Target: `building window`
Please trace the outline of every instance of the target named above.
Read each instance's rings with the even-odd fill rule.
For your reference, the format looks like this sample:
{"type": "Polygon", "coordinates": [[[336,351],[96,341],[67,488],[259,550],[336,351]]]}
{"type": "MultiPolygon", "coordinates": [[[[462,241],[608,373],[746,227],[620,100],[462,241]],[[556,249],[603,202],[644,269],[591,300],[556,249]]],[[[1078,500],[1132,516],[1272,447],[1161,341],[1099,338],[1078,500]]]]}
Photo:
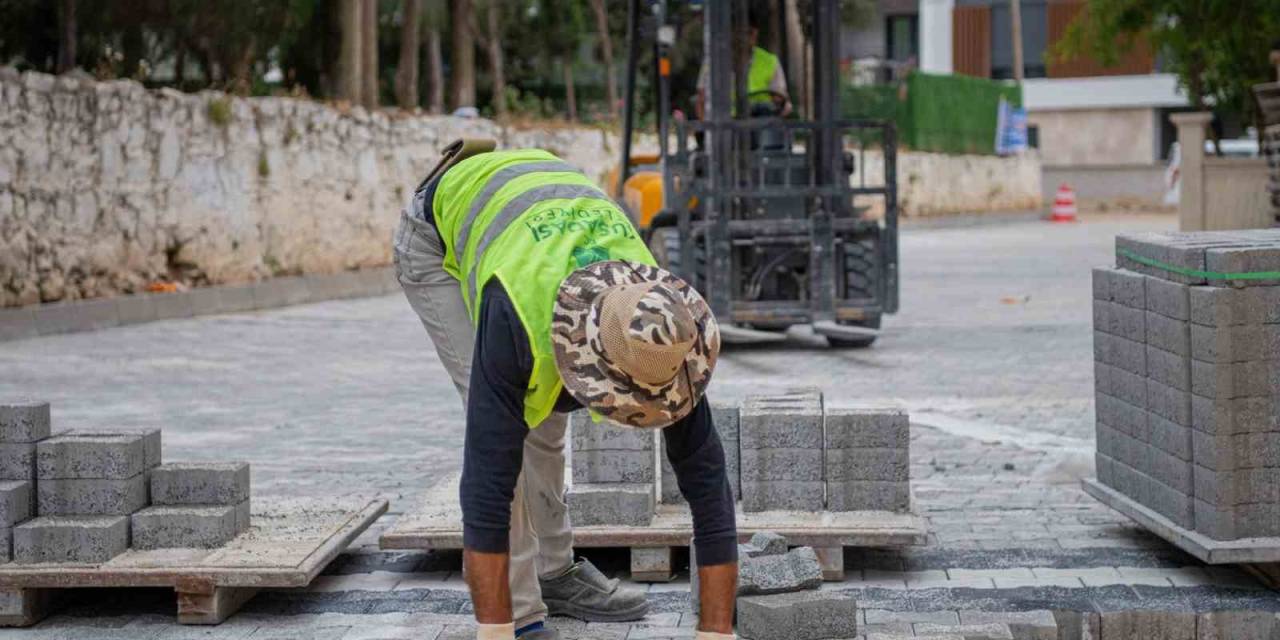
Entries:
{"type": "MultiPolygon", "coordinates": [[[[1022,27],[1024,78],[1046,78],[1046,68],[1045,59],[1048,36],[1048,23],[1047,8],[1045,4],[1025,2],[1020,6],[1022,27]]],[[[991,6],[991,32],[992,50],[991,57],[992,79],[1010,79],[1014,78],[1013,67],[1012,25],[1008,3],[996,3],[991,6]]]]}
{"type": "Polygon", "coordinates": [[[891,61],[898,62],[905,62],[918,58],[919,51],[918,34],[918,15],[891,15],[886,17],[886,41],[887,47],[886,58],[891,61]]]}

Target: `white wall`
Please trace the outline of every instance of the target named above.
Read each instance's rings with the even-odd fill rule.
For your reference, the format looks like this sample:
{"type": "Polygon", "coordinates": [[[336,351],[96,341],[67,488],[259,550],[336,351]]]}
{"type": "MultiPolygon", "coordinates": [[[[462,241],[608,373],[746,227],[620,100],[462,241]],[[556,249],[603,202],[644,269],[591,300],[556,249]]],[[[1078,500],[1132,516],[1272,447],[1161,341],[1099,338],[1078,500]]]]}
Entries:
{"type": "Polygon", "coordinates": [[[953,72],[952,48],[952,12],[954,8],[955,0],[919,0],[920,50],[920,62],[921,70],[928,73],[949,74],[953,72]]]}

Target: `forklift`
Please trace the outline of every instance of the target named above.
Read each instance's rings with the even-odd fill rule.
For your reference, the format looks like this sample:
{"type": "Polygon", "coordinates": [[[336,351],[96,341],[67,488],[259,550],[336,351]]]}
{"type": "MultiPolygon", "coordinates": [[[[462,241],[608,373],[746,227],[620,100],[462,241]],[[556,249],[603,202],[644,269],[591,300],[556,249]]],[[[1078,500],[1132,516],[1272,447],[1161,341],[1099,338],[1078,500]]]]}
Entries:
{"type": "Polygon", "coordinates": [[[883,315],[898,311],[898,209],[896,187],[896,129],[891,121],[841,119],[839,101],[839,0],[768,0],[779,13],[798,5],[806,15],[797,16],[812,45],[786,41],[787,29],[779,29],[785,77],[798,79],[806,70],[786,68],[787,50],[801,46],[812,65],[809,110],[801,116],[783,117],[776,100],[752,100],[747,90],[749,13],[760,0],[710,0],[688,3],[700,7],[706,75],[704,120],[672,117],[670,52],[676,43],[676,29],[668,21],[671,0],[629,0],[628,49],[621,161],[613,187],[645,236],[658,263],[696,287],[716,314],[725,343],[781,342],[792,325],[809,325],[834,348],[868,347],[877,339],[883,315]],[[633,156],[636,81],[642,34],[651,36],[659,150],[657,156],[633,156]],[[881,181],[874,184],[867,175],[866,152],[879,150],[882,161],[881,181]],[[865,205],[879,198],[879,208],[865,205]]]}

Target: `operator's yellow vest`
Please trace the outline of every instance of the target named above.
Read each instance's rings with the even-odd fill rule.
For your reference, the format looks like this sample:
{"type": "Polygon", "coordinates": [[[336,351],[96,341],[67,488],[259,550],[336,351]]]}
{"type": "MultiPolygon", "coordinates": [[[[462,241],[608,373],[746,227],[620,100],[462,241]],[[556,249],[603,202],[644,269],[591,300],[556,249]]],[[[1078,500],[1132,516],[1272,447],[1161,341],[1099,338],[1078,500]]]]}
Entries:
{"type": "Polygon", "coordinates": [[[758,102],[767,103],[772,101],[772,97],[768,94],[761,93],[769,90],[771,82],[779,65],[779,60],[775,55],[759,47],[753,47],[752,55],[748,71],[748,77],[747,88],[750,102],[758,102]]]}
{"type": "Polygon", "coordinates": [[[511,299],[529,338],[534,366],[524,400],[524,420],[532,429],[550,414],[563,386],[556,366],[551,338],[551,319],[557,292],[564,279],[575,270],[601,260],[625,260],[652,265],[657,264],[627,216],[588,178],[550,153],[540,150],[512,150],[478,154],[458,163],[441,177],[432,204],[435,221],[445,246],[444,269],[459,280],[473,324],[478,320],[482,291],[490,278],[497,277],[511,299]]]}

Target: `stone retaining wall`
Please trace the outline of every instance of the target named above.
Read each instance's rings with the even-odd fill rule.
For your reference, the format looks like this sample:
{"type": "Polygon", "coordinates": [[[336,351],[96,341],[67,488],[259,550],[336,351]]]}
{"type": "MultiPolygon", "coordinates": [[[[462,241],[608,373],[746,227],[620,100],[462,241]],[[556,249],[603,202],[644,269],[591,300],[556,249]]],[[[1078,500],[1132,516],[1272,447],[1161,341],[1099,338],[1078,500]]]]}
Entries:
{"type": "MultiPolygon", "coordinates": [[[[170,90],[147,90],[133,81],[99,82],[0,69],[0,307],[136,292],[161,279],[194,286],[254,281],[279,275],[323,273],[386,265],[390,262],[389,240],[400,208],[445,143],[460,136],[492,136],[508,146],[546,147],[598,179],[616,162],[617,138],[598,129],[555,126],[510,129],[490,121],[341,109],[309,100],[286,98],[235,98],[214,92],[186,94],[170,90]]],[[[1039,207],[1039,161],[904,153],[898,170],[906,215],[1039,207]]],[[[882,162],[868,157],[867,176],[882,170],[882,162]]]]}

